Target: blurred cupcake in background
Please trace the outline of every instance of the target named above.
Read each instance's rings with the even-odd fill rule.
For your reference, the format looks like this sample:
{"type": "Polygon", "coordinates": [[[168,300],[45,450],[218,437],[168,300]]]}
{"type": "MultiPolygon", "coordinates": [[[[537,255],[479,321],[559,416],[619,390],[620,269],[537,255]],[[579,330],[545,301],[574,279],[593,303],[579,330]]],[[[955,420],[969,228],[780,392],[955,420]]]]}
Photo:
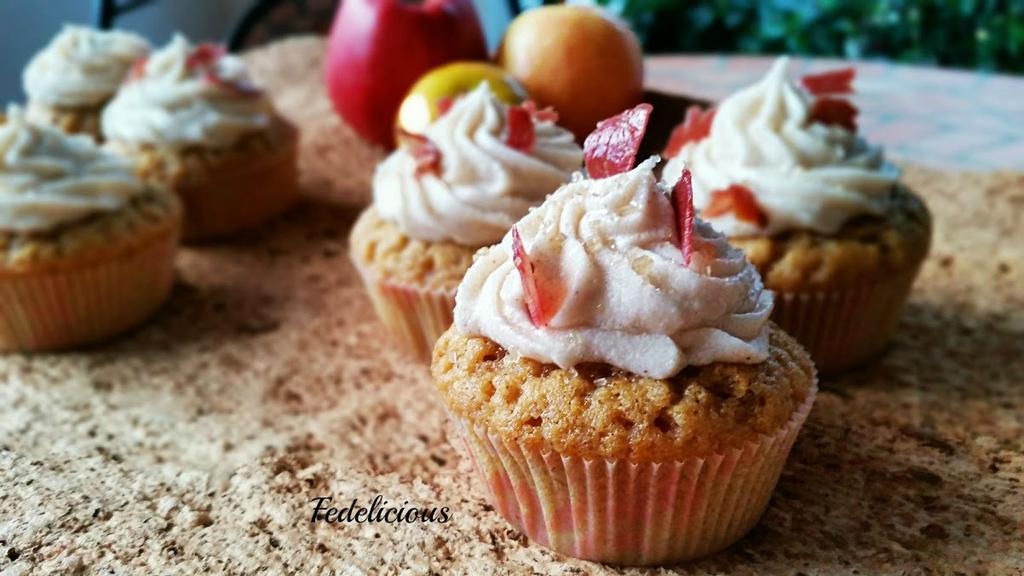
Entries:
{"type": "Polygon", "coordinates": [[[33,56],[23,72],[23,87],[28,99],[27,113],[30,120],[50,124],[68,133],[85,133],[99,140],[101,135],[100,120],[102,109],[113,96],[135,62],[147,55],[150,49],[148,42],[138,35],[118,30],[102,31],[83,26],[67,25],[43,49],[33,56]]]}
{"type": "Polygon", "coordinates": [[[583,156],[571,133],[557,125],[557,116],[552,110],[538,110],[529,103],[512,107],[497,99],[485,81],[457,101],[420,136],[404,135],[401,146],[377,167],[373,183],[374,202],[359,218],[351,234],[351,253],[379,316],[403,349],[426,361],[437,338],[451,323],[456,289],[478,249],[500,241],[510,226],[580,169],[583,156]]]}
{"type": "Polygon", "coordinates": [[[97,342],[118,334],[143,322],[165,301],[173,284],[173,260],[180,233],[181,209],[175,196],[159,187],[139,181],[128,161],[99,147],[86,135],[67,135],[50,126],[28,122],[24,110],[11,106],[0,124],[0,351],[33,351],[71,348],[97,342]]]}
{"type": "Polygon", "coordinates": [[[730,545],[753,527],[764,511],[794,441],[814,401],[817,380],[811,360],[798,343],[769,321],[773,301],[754,267],[711,226],[694,218],[686,179],[674,186],[656,182],[654,157],[629,171],[633,157],[611,141],[643,124],[631,117],[614,119],[604,160],[588,160],[590,178],[566,184],[516,224],[501,243],[480,252],[459,288],[453,326],[437,341],[431,374],[499,513],[534,541],[568,555],[607,563],[634,565],[669,564],[704,556],[730,545]],[[628,157],[612,172],[601,168],[628,157]]]}
{"type": "Polygon", "coordinates": [[[223,237],[254,227],[285,211],[298,196],[296,157],[297,131],[278,115],[266,94],[251,83],[243,60],[225,53],[223,47],[207,44],[193,45],[179,33],[165,46],[135,67],[118,93],[102,113],[102,131],[112,149],[134,160],[141,178],[166,185],[180,195],[185,207],[184,239],[201,240],[223,237]]]}
{"type": "Polygon", "coordinates": [[[760,271],[767,287],[777,293],[774,321],[807,347],[821,373],[832,373],[855,367],[881,351],[895,330],[909,291],[930,246],[931,218],[921,198],[900,183],[900,171],[885,160],[881,149],[866,142],[857,132],[855,107],[846,97],[852,92],[853,68],[805,77],[798,84],[787,79],[788,58],[779,58],[761,81],[728,97],[711,110],[691,109],[670,140],[664,154],[672,158],[665,170],[666,179],[676,178],[685,167],[692,170],[695,203],[701,217],[729,236],[760,271]]]}

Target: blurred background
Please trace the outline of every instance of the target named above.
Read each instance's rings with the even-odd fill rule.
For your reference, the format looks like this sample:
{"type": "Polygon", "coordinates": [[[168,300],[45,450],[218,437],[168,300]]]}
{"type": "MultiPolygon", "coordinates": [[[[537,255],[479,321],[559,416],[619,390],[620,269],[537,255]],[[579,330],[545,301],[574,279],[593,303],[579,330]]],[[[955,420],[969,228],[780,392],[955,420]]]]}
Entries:
{"type": "MultiPolygon", "coordinates": [[[[888,59],[901,62],[1014,73],[1024,72],[1024,0],[588,0],[616,12],[632,24],[649,53],[686,52],[717,53],[781,53],[871,59],[888,59]]],[[[21,99],[20,72],[24,62],[55,33],[64,22],[97,23],[104,15],[112,25],[137,31],[157,43],[165,42],[173,30],[181,30],[196,40],[235,40],[238,46],[255,45],[281,35],[305,31],[326,31],[338,0],[7,0],[0,2],[0,22],[17,23],[17,33],[5,35],[5,57],[0,64],[0,97],[6,100],[21,99]]],[[[475,0],[492,48],[516,11],[546,3],[541,0],[475,0]]]]}
{"type": "Polygon", "coordinates": [[[596,0],[601,4],[624,16],[643,39],[647,52],[784,53],[864,59],[884,58],[900,62],[1010,72],[1024,72],[1024,0],[941,0],[596,0]]]}
{"type": "MultiPolygon", "coordinates": [[[[256,45],[284,35],[306,32],[326,33],[339,0],[0,0],[0,19],[6,31],[16,27],[16,33],[7,33],[4,38],[5,56],[0,61],[0,97],[3,101],[20,100],[24,96],[21,89],[21,71],[28,59],[68,22],[95,25],[106,15],[112,27],[124,28],[141,34],[157,45],[165,43],[174,31],[180,30],[194,40],[228,41],[235,35],[239,46],[256,45]]],[[[512,16],[512,6],[518,7],[518,3],[504,0],[474,0],[483,21],[488,39],[492,46],[496,44],[512,16]]]]}

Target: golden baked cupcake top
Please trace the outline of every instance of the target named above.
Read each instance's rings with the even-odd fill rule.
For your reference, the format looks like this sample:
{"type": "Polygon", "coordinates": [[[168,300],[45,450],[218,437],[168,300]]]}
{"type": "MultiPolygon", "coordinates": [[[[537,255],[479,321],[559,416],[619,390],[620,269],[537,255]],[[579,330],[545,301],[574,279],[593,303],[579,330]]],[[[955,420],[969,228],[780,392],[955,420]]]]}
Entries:
{"type": "Polygon", "coordinates": [[[665,170],[666,178],[676,178],[685,166],[693,171],[694,201],[703,218],[730,237],[772,235],[784,231],[803,230],[824,234],[835,234],[847,221],[860,215],[885,215],[900,171],[884,160],[881,148],[867,143],[856,131],[856,108],[844,97],[852,90],[853,68],[804,78],[802,88],[787,78],[788,58],[779,58],[761,81],[732,95],[709,111],[690,110],[686,121],[675,131],[665,153],[672,158],[665,170]]]}
{"type": "Polygon", "coordinates": [[[415,285],[428,290],[435,290],[454,294],[466,271],[472,263],[476,249],[451,242],[428,242],[409,237],[400,231],[396,224],[381,217],[375,207],[371,205],[357,220],[352,230],[350,243],[353,257],[362,265],[370,268],[373,274],[388,281],[415,285]]]}
{"type": "Polygon", "coordinates": [[[23,87],[30,100],[56,107],[89,108],[98,106],[113,96],[136,60],[145,57],[150,49],[148,42],[138,35],[118,30],[102,31],[83,26],[67,25],[43,49],[33,56],[23,72],[23,87]]]}
{"type": "Polygon", "coordinates": [[[29,122],[22,108],[9,107],[5,118],[0,118],[0,268],[6,271],[30,270],[36,272],[58,269],[65,265],[81,264],[88,259],[102,259],[107,253],[145,242],[152,237],[176,232],[180,218],[180,205],[173,194],[137,180],[130,163],[121,157],[99,147],[87,136],[66,134],[52,127],[29,122]]]}
{"type": "Polygon", "coordinates": [[[410,237],[427,241],[450,241],[473,247],[489,245],[499,240],[514,222],[571,176],[581,166],[582,154],[571,133],[555,124],[557,117],[551,110],[537,110],[530,105],[508,106],[495,97],[486,83],[481,83],[476,89],[457,100],[450,109],[428,127],[424,136],[406,136],[402,146],[377,167],[373,184],[375,205],[383,218],[393,221],[410,237]]]}
{"type": "Polygon", "coordinates": [[[102,130],[106,139],[133,145],[150,145],[178,149],[193,146],[208,148],[228,148],[247,135],[267,130],[275,118],[273,107],[265,94],[251,83],[244,62],[236,56],[226,54],[222,47],[209,44],[192,45],[182,34],[176,34],[169,44],[136,66],[115,97],[102,112],[102,130]]]}
{"type": "Polygon", "coordinates": [[[836,233],[827,235],[800,230],[780,233],[772,236],[731,237],[731,243],[744,251],[749,260],[758,268],[766,285],[775,291],[810,292],[862,285],[913,272],[928,253],[931,236],[931,216],[922,199],[900,184],[894,189],[886,214],[882,217],[862,215],[849,219],[836,233]]]}
{"type": "Polygon", "coordinates": [[[452,327],[436,344],[431,374],[450,411],[504,438],[513,439],[532,448],[545,449],[586,458],[624,458],[636,461],[668,461],[719,453],[728,447],[739,447],[763,434],[771,434],[787,423],[807,398],[815,380],[813,364],[797,342],[772,323],[767,324],[768,357],[756,364],[722,363],[688,367],[671,377],[661,379],[642,376],[605,364],[586,363],[564,370],[508,351],[491,339],[466,335],[452,327]]]}
{"type": "Polygon", "coordinates": [[[115,212],[122,209],[136,196],[144,192],[145,186],[134,176],[131,164],[119,156],[101,149],[87,136],[67,135],[49,126],[29,122],[21,108],[11,106],[0,128],[0,232],[35,233],[48,231],[95,214],[115,212]]]}

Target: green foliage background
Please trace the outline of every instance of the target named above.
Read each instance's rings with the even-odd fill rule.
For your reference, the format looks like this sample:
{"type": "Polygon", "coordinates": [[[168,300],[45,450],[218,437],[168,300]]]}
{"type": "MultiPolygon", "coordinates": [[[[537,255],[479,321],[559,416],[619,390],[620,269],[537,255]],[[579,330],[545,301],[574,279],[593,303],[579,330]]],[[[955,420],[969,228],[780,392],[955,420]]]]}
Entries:
{"type": "Polygon", "coordinates": [[[767,0],[591,0],[621,15],[631,23],[644,40],[648,52],[698,52],[787,53],[858,58],[882,57],[907,62],[1024,73],[1024,0],[767,0]]]}

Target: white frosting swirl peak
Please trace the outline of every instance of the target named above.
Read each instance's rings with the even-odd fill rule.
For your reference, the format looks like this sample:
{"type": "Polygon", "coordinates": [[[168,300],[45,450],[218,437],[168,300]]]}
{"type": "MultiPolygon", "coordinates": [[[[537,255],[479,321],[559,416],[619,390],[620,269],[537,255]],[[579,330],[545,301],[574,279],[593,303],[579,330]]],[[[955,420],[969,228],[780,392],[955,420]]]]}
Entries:
{"type": "Polygon", "coordinates": [[[499,241],[514,222],[571,176],[581,166],[582,152],[571,133],[549,121],[533,120],[535,143],[528,153],[506,145],[506,106],[493,95],[486,83],[481,83],[477,88],[457,101],[448,112],[427,128],[425,135],[440,152],[443,169],[441,174],[417,174],[416,161],[407,149],[399,148],[377,168],[374,179],[374,201],[381,215],[395,222],[410,236],[429,241],[454,241],[467,246],[484,246],[499,241]]]}
{"type": "Polygon", "coordinates": [[[533,359],[567,368],[586,362],[603,362],[637,374],[658,378],[670,378],[686,366],[725,362],[757,363],[768,357],[767,324],[774,303],[753,265],[721,235],[699,219],[695,221],[695,248],[690,265],[685,265],[675,229],[675,214],[665,186],[658,184],[652,172],[658,160],[655,156],[628,173],[597,180],[578,180],[562,187],[516,225],[536,273],[539,290],[562,293],[560,306],[545,328],[532,325],[524,299],[522,281],[512,259],[511,232],[499,244],[480,252],[458,289],[454,323],[464,332],[486,336],[511,351],[533,359]]]}
{"type": "Polygon", "coordinates": [[[20,233],[46,231],[93,214],[119,210],[133,197],[143,190],[144,186],[135,176],[131,164],[126,160],[97,146],[87,135],[68,136],[52,127],[30,123],[21,109],[13,106],[8,108],[6,119],[0,126],[0,231],[20,233]]]}
{"type": "Polygon", "coordinates": [[[73,107],[86,107],[100,104],[115,93],[134,61],[149,52],[149,44],[138,35],[121,31],[101,31],[82,26],[67,25],[50,42],[47,46],[33,56],[23,73],[23,86],[30,100],[54,106],[73,107]]]}
{"type": "Polygon", "coordinates": [[[142,143],[173,147],[196,145],[217,148],[231,147],[244,135],[267,128],[270,124],[273,111],[268,99],[264,95],[234,88],[249,85],[249,79],[244,64],[237,56],[223,55],[210,67],[193,63],[195,49],[184,36],[177,33],[168,45],[153,54],[146,63],[141,77],[127,82],[103,111],[102,130],[108,140],[138,144],[142,143]]]}
{"type": "Polygon", "coordinates": [[[736,219],[731,213],[706,219],[729,236],[766,235],[793,229],[811,230],[827,234],[835,233],[848,219],[861,214],[880,214],[884,212],[899,174],[895,167],[885,162],[880,148],[869,145],[855,133],[842,127],[809,121],[813,99],[786,78],[788,58],[779,58],[761,81],[730,96],[718,105],[708,137],[687,145],[666,166],[665,179],[677,178],[684,166],[692,169],[695,203],[698,210],[708,207],[713,192],[737,183],[748,188],[767,217],[767,224],[763,229],[753,223],[736,219]]]}

